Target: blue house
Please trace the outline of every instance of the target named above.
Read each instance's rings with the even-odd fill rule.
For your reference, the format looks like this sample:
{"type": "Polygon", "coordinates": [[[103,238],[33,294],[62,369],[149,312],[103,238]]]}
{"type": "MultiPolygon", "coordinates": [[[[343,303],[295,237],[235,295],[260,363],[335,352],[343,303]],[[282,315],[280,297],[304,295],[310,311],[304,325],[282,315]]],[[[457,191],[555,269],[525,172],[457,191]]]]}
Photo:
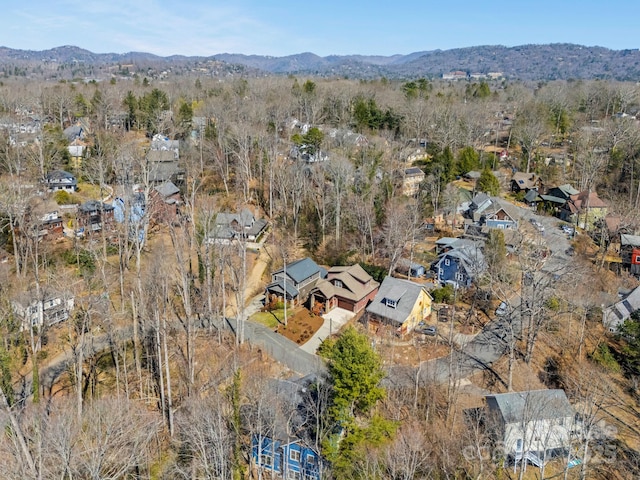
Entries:
{"type": "Polygon", "coordinates": [[[145,195],[141,192],[136,192],[124,198],[118,196],[113,200],[112,204],[114,212],[114,217],[115,221],[121,224],[128,224],[129,230],[129,237],[133,240],[137,238],[138,242],[144,243],[145,229],[144,223],[146,220],[145,214],[146,206],[145,195]]]}
{"type": "Polygon", "coordinates": [[[298,439],[290,439],[286,441],[276,439],[266,436],[254,435],[252,439],[252,458],[257,468],[267,471],[273,471],[279,478],[299,480],[321,480],[321,456],[312,449],[303,445],[298,439]]]}
{"type": "Polygon", "coordinates": [[[436,273],[436,277],[440,283],[444,285],[448,283],[460,287],[469,287],[479,274],[483,272],[485,268],[485,264],[484,257],[479,246],[474,244],[461,246],[442,253],[433,266],[436,273]]]}

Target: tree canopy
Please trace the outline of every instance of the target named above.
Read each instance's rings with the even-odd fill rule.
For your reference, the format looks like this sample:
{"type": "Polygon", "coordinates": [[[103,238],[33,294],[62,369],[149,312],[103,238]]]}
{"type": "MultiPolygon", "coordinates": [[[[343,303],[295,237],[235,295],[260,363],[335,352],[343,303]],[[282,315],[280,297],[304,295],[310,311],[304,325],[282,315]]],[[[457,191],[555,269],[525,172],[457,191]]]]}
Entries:
{"type": "Polygon", "coordinates": [[[500,190],[500,186],[499,182],[497,178],[491,171],[488,167],[482,170],[480,177],[477,182],[477,189],[482,192],[486,192],[487,194],[495,196],[499,194],[500,190]]]}
{"type": "Polygon", "coordinates": [[[329,369],[330,379],[333,386],[332,411],[335,420],[344,420],[351,415],[367,413],[374,406],[376,402],[384,397],[386,391],[379,385],[384,375],[380,357],[372,348],[366,335],[359,333],[355,328],[350,327],[332,344],[326,345],[323,352],[329,362],[329,369]]]}

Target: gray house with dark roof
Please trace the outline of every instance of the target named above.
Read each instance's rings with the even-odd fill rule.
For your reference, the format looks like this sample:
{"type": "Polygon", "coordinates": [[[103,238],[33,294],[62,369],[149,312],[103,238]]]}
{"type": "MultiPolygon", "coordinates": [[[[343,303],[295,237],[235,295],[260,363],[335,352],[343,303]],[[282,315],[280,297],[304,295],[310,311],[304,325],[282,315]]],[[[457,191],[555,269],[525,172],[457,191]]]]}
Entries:
{"type": "Polygon", "coordinates": [[[472,198],[467,214],[474,222],[479,222],[481,218],[485,211],[491,206],[492,202],[491,198],[485,193],[478,193],[472,198]]]}
{"type": "Polygon", "coordinates": [[[217,214],[214,228],[208,233],[208,241],[212,243],[217,243],[228,244],[235,240],[245,240],[251,242],[257,241],[263,235],[269,223],[264,219],[257,219],[251,211],[246,208],[237,213],[222,212],[217,214]]]}
{"type": "Polygon", "coordinates": [[[506,456],[511,458],[515,463],[525,460],[539,467],[549,458],[565,453],[570,446],[571,433],[577,428],[575,412],[568,400],[564,391],[560,389],[536,390],[489,395],[485,397],[486,404],[487,424],[496,441],[501,442],[506,456]]]}
{"type": "Polygon", "coordinates": [[[432,298],[425,286],[411,281],[388,276],[382,282],[374,299],[366,308],[369,322],[379,322],[391,325],[401,334],[410,333],[420,322],[428,320],[431,314],[432,298]]]}
{"type": "Polygon", "coordinates": [[[289,301],[296,305],[304,303],[319,280],[324,279],[327,275],[327,271],[323,268],[319,266],[309,257],[287,264],[283,268],[272,273],[272,282],[266,286],[266,296],[268,301],[289,301]]]}

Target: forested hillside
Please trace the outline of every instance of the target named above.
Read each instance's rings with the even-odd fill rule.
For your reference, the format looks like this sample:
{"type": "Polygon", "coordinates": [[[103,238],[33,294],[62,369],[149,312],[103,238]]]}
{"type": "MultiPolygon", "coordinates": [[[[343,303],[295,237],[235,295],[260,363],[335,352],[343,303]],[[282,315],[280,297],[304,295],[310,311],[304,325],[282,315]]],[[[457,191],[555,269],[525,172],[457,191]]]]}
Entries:
{"type": "Polygon", "coordinates": [[[639,49],[613,50],[601,47],[566,44],[507,46],[499,45],[477,46],[457,49],[425,51],[390,56],[334,55],[323,57],[309,52],[281,57],[222,53],[213,53],[207,57],[191,57],[179,55],[162,57],[142,52],[131,52],[123,54],[95,53],[73,46],[66,46],[44,51],[27,51],[0,47],[0,64],[5,77],[11,75],[65,79],[76,77],[93,77],[103,79],[110,75],[123,73],[123,64],[130,73],[149,74],[170,70],[176,73],[202,75],[205,71],[216,76],[233,73],[246,75],[285,74],[311,75],[322,77],[360,78],[369,80],[384,77],[392,79],[440,78],[454,71],[461,71],[467,74],[483,75],[497,73],[510,80],[548,81],[553,80],[583,80],[596,79],[626,81],[638,81],[640,77],[640,53],[639,49]]]}

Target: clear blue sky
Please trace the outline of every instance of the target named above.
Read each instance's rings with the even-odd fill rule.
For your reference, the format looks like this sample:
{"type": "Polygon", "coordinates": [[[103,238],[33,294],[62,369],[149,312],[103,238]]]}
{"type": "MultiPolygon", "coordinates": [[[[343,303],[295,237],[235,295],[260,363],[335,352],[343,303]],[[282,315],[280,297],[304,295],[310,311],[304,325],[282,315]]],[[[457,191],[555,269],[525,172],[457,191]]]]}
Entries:
{"type": "Polygon", "coordinates": [[[529,0],[492,1],[470,0],[340,1],[243,0],[229,1],[203,0],[24,0],[4,2],[0,14],[0,46],[23,49],[42,50],[63,45],[75,45],[97,53],[141,51],[164,55],[178,54],[207,56],[219,53],[236,53],[281,56],[309,51],[324,56],[332,54],[406,54],[418,51],[485,45],[514,45],[554,43],[570,43],[619,49],[640,49],[640,0],[554,0],[529,0]]]}

